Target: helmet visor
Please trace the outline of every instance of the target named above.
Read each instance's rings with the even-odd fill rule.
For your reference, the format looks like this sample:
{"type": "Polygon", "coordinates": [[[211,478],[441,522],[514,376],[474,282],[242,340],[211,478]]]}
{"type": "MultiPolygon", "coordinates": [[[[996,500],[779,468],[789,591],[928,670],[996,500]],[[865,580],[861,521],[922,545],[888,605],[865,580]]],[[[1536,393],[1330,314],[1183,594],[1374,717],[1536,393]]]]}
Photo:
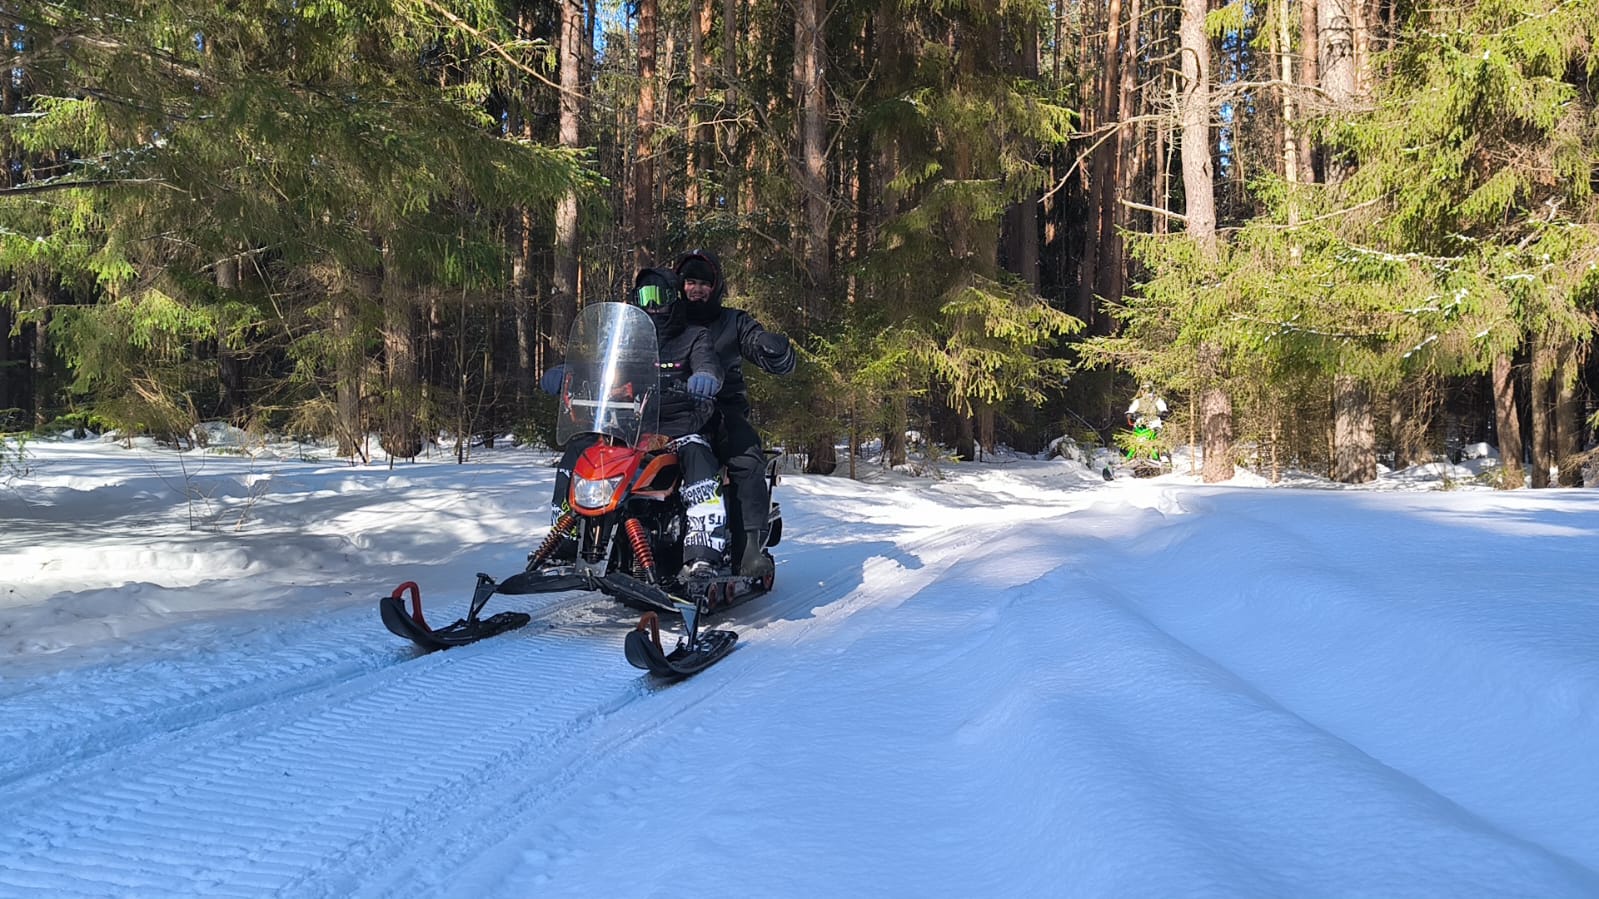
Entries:
{"type": "Polygon", "coordinates": [[[648,284],[638,287],[636,294],[638,306],[649,311],[658,311],[666,306],[669,300],[669,293],[664,287],[654,284],[648,284]]]}

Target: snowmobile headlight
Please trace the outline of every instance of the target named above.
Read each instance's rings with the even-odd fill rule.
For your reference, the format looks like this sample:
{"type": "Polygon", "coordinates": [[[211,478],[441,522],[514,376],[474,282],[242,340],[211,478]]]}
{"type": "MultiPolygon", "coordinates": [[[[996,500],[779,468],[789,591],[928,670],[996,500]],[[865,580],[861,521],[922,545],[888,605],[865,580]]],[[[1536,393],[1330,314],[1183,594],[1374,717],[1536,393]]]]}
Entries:
{"type": "Polygon", "coordinates": [[[589,509],[602,509],[611,503],[613,497],[623,481],[623,476],[613,478],[592,480],[575,476],[572,483],[572,498],[574,505],[589,509]]]}

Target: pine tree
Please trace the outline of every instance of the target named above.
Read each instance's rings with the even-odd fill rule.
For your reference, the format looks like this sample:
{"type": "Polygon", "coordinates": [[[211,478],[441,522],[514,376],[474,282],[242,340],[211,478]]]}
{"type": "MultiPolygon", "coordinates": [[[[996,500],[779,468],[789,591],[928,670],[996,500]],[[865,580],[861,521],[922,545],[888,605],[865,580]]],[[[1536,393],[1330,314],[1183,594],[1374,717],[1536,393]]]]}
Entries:
{"type": "MultiPolygon", "coordinates": [[[[496,224],[480,210],[508,205],[508,198],[552,198],[587,179],[577,154],[501,137],[485,102],[506,42],[493,5],[363,2],[328,4],[245,3],[219,6],[172,0],[151,0],[129,15],[126,3],[21,3],[9,8],[34,38],[18,59],[35,88],[34,115],[9,123],[10,137],[29,151],[61,160],[3,196],[0,271],[44,264],[72,291],[71,355],[81,388],[150,385],[121,395],[134,406],[169,407],[215,377],[194,367],[194,345],[270,333],[290,342],[278,349],[303,364],[348,357],[327,339],[327,325],[369,349],[382,298],[403,299],[412,317],[419,284],[454,284],[480,290],[505,274],[496,224]],[[217,260],[237,260],[242,278],[214,277],[217,260]],[[142,343],[139,333],[164,335],[142,343]]],[[[340,388],[355,388],[360,373],[346,369],[340,388]]],[[[391,420],[416,418],[396,405],[391,420]]]]}
{"type": "MultiPolygon", "coordinates": [[[[1591,340],[1599,257],[1599,207],[1595,200],[1593,174],[1599,167],[1599,102],[1593,87],[1598,70],[1599,5],[1589,0],[1496,0],[1486,3],[1415,10],[1386,65],[1389,72],[1372,113],[1348,119],[1338,136],[1361,165],[1349,186],[1349,201],[1374,203],[1374,213],[1351,222],[1350,240],[1431,258],[1435,292],[1449,289],[1460,306],[1476,310],[1465,333],[1439,342],[1454,349],[1466,369],[1494,373],[1507,486],[1520,486],[1520,451],[1510,358],[1529,351],[1533,362],[1534,486],[1547,484],[1559,433],[1572,434],[1577,424],[1541,414],[1556,402],[1553,385],[1571,383],[1577,347],[1591,340]]],[[[1575,451],[1568,435],[1564,453],[1575,451]]]]}

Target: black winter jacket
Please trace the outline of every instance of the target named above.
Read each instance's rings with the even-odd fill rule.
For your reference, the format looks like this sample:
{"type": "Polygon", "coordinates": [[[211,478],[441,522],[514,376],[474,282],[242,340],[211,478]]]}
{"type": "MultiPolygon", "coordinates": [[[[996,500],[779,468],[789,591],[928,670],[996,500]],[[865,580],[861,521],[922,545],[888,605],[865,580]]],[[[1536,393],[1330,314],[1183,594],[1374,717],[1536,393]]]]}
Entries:
{"type": "Polygon", "coordinates": [[[724,372],[721,389],[716,398],[717,406],[747,416],[750,409],[746,382],[742,373],[742,361],[747,360],[768,373],[785,375],[795,371],[796,359],[792,346],[787,346],[781,356],[775,358],[765,355],[756,340],[767,331],[749,312],[723,306],[719,315],[704,327],[719,363],[724,372]]]}
{"type": "Polygon", "coordinates": [[[682,277],[689,263],[700,263],[699,268],[709,267],[713,275],[713,290],[708,301],[688,304],[688,321],[707,328],[723,373],[722,387],[716,398],[719,409],[747,417],[750,409],[746,382],[742,373],[742,361],[747,360],[771,374],[785,375],[795,371],[796,354],[784,338],[784,350],[776,356],[765,354],[759,343],[760,336],[768,332],[749,312],[722,306],[726,285],[718,255],[709,250],[695,249],[681,255],[673,268],[682,277]]]}
{"type": "Polygon", "coordinates": [[[716,403],[689,394],[686,385],[690,375],[702,372],[713,374],[725,383],[726,377],[706,328],[698,325],[688,325],[674,335],[660,337],[659,353],[662,400],[659,417],[659,432],[670,438],[708,431],[716,411],[716,403]]]}

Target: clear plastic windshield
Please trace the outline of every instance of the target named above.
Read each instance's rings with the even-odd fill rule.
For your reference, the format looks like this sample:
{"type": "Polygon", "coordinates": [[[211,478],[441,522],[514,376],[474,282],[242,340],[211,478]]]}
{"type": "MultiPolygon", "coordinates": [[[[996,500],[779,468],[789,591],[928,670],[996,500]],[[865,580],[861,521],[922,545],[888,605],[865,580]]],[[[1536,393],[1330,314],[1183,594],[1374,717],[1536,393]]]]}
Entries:
{"type": "Polygon", "coordinates": [[[567,349],[565,375],[558,411],[557,439],[562,445],[575,434],[602,433],[633,446],[642,434],[656,433],[659,413],[659,376],[658,345],[655,328],[648,314],[636,306],[618,302],[604,302],[582,308],[571,329],[567,349]]]}

